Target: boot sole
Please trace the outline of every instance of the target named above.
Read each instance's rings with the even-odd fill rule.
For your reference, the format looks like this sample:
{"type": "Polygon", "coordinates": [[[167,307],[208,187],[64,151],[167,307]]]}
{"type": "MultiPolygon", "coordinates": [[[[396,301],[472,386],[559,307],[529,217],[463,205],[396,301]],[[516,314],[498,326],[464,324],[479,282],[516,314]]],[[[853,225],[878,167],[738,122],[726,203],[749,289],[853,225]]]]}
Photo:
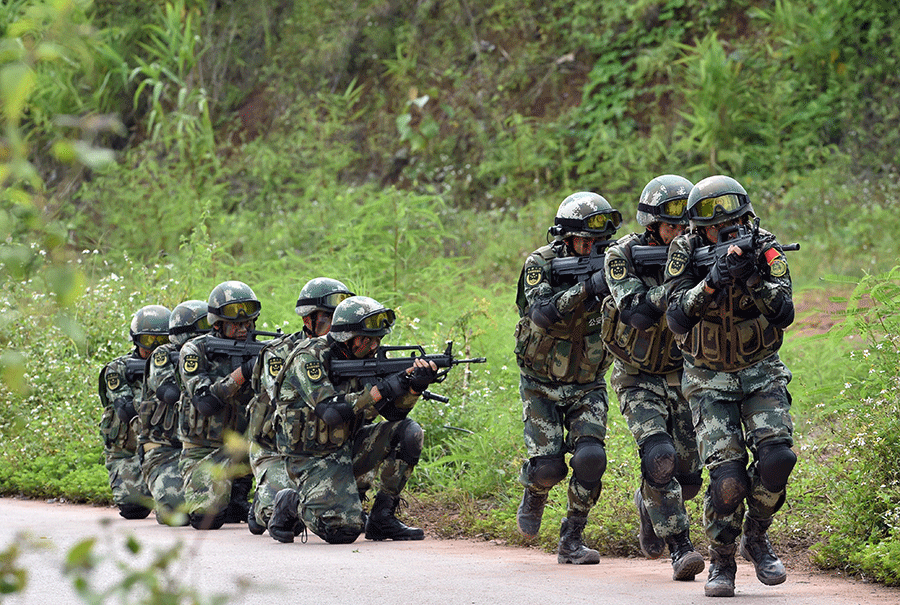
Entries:
{"type": "Polygon", "coordinates": [[[673,580],[678,581],[693,581],[696,575],[703,571],[705,567],[705,562],[699,553],[693,552],[696,556],[683,563],[678,570],[673,570],[673,580]]]}
{"type": "Polygon", "coordinates": [[[418,536],[411,536],[405,537],[399,536],[395,537],[383,536],[378,536],[367,534],[365,534],[365,539],[373,541],[384,541],[388,540],[399,541],[415,541],[424,540],[424,535],[418,536]]]}
{"type": "MultiPolygon", "coordinates": [[[[785,582],[787,575],[786,573],[780,576],[774,577],[767,577],[763,576],[757,571],[756,575],[759,581],[765,585],[771,586],[778,585],[785,582]]],[[[740,549],[740,553],[745,559],[753,564],[756,571],[758,568],[757,565],[744,545],[742,544],[740,549]]]]}
{"type": "Polygon", "coordinates": [[[719,587],[713,588],[705,587],[705,596],[710,597],[734,597],[735,593],[733,587],[730,588],[726,587],[719,587]]]}
{"type": "Polygon", "coordinates": [[[571,558],[560,555],[558,555],[558,564],[573,564],[577,565],[594,564],[599,564],[600,560],[599,554],[595,557],[592,556],[581,560],[571,558]]]}

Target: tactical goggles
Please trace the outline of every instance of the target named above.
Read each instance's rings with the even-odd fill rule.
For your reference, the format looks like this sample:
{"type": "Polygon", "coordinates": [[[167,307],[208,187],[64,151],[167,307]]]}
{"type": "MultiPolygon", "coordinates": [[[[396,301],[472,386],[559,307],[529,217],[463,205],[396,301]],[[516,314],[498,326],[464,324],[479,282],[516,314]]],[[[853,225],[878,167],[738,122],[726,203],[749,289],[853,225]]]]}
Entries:
{"type": "Polygon", "coordinates": [[[228,303],[217,308],[209,307],[209,312],[223,319],[231,321],[235,321],[251,319],[257,316],[261,309],[261,305],[260,301],[250,300],[246,301],[228,303]]]}
{"type": "Polygon", "coordinates": [[[638,205],[638,210],[660,218],[661,219],[678,220],[684,218],[684,214],[687,207],[687,198],[667,200],[662,204],[656,206],[640,203],[638,205]]]}
{"type": "Polygon", "coordinates": [[[144,333],[142,334],[136,334],[134,338],[136,343],[141,347],[147,349],[152,349],[158,346],[169,342],[168,334],[148,333],[144,333]]]}
{"type": "Polygon", "coordinates": [[[395,320],[395,314],[393,310],[389,309],[383,309],[369,314],[353,324],[343,324],[338,326],[332,325],[331,331],[338,332],[342,331],[357,332],[376,332],[389,330],[393,327],[395,320]]]}
{"type": "Polygon", "coordinates": [[[177,326],[170,328],[169,333],[171,335],[177,335],[186,333],[201,332],[208,332],[211,328],[207,316],[203,316],[192,325],[188,326],[177,326]]]}
{"type": "Polygon", "coordinates": [[[597,213],[590,215],[582,219],[560,218],[555,219],[556,224],[567,228],[572,231],[589,231],[604,232],[608,230],[614,230],[618,228],[622,221],[621,212],[614,210],[613,211],[597,213]]]}
{"type": "Polygon", "coordinates": [[[297,307],[304,306],[311,306],[333,310],[336,308],[339,303],[354,295],[348,292],[335,292],[324,296],[313,298],[298,298],[296,305],[297,307]]]}
{"type": "Polygon", "coordinates": [[[691,211],[691,217],[696,218],[705,219],[712,218],[718,214],[730,214],[735,212],[741,208],[745,203],[745,197],[738,194],[726,194],[719,196],[705,199],[700,201],[694,205],[691,211]]]}

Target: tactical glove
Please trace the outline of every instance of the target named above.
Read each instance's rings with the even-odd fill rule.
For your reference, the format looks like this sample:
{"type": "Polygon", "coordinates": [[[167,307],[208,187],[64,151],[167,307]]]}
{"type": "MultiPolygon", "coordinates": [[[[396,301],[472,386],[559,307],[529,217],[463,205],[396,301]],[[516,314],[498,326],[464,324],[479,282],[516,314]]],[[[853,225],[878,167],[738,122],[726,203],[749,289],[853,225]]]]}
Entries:
{"type": "Polygon", "coordinates": [[[386,377],[378,382],[375,386],[378,390],[381,396],[381,400],[376,405],[377,409],[390,402],[394,402],[409,392],[410,384],[409,376],[405,370],[386,377]]]}
{"type": "Polygon", "coordinates": [[[733,254],[726,254],[725,259],[728,272],[733,279],[738,282],[744,283],[757,272],[754,261],[754,256],[752,252],[745,252],[741,255],[733,254]]]}
{"type": "Polygon", "coordinates": [[[422,367],[415,367],[408,377],[409,389],[415,393],[422,393],[431,384],[437,381],[437,371],[429,365],[422,367]]]}
{"type": "Polygon", "coordinates": [[[134,405],[133,397],[127,396],[129,397],[120,397],[114,401],[114,406],[116,414],[120,421],[127,423],[136,415],[136,411],[134,405]]]}
{"type": "Polygon", "coordinates": [[[729,285],[732,281],[730,273],[728,271],[726,257],[721,255],[710,268],[706,279],[706,283],[715,290],[719,290],[729,285]]]}
{"type": "MultiPolygon", "coordinates": [[[[211,388],[205,387],[199,389],[194,394],[192,398],[192,403],[203,416],[211,416],[216,414],[222,410],[225,406],[224,402],[215,394],[211,388]]],[[[212,386],[214,387],[220,383],[216,383],[212,386]]]]}
{"type": "Polygon", "coordinates": [[[167,405],[171,405],[178,401],[180,397],[180,391],[177,385],[173,382],[164,382],[156,391],[156,397],[162,402],[167,405]]]}
{"type": "Polygon", "coordinates": [[[255,356],[249,359],[241,364],[240,368],[245,382],[250,381],[256,360],[255,356]]]}
{"type": "Polygon", "coordinates": [[[589,297],[595,297],[598,299],[603,299],[610,293],[605,276],[605,271],[601,270],[593,273],[590,278],[585,284],[585,291],[589,297]]]}
{"type": "Polygon", "coordinates": [[[345,400],[342,394],[317,403],[314,409],[314,413],[325,422],[328,427],[333,428],[345,424],[349,424],[354,420],[355,416],[353,409],[345,400]]]}

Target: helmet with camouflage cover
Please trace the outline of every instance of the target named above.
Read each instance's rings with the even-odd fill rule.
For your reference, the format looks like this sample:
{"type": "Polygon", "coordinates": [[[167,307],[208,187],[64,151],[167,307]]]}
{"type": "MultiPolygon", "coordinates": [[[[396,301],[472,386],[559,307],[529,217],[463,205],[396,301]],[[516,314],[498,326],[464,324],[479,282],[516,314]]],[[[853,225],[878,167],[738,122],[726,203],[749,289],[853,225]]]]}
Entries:
{"type": "Polygon", "coordinates": [[[250,287],[245,283],[238,281],[226,281],[216,286],[209,295],[208,302],[208,322],[212,326],[221,321],[230,322],[240,322],[256,318],[260,314],[261,304],[250,287]]]}
{"type": "Polygon", "coordinates": [[[323,311],[329,313],[333,313],[338,304],[344,300],[355,295],[343,283],[335,279],[323,277],[318,277],[308,281],[302,288],[299,294],[295,310],[298,315],[304,317],[316,311],[323,311]]]}
{"type": "Polygon", "coordinates": [[[141,308],[133,315],[130,325],[130,338],[134,344],[145,349],[152,349],[159,345],[168,342],[168,324],[171,313],[169,309],[161,305],[149,305],[141,308]]]}
{"type": "Polygon", "coordinates": [[[553,226],[549,230],[551,235],[564,238],[574,236],[590,238],[610,238],[616,231],[621,223],[622,218],[620,212],[614,209],[605,198],[598,194],[584,191],[571,194],[564,199],[558,208],[553,226]]]}
{"type": "Polygon", "coordinates": [[[205,333],[210,331],[210,325],[208,321],[208,304],[201,300],[188,300],[177,305],[172,311],[169,321],[169,339],[172,344],[181,345],[194,336],[205,333]]]}
{"type": "Polygon", "coordinates": [[[667,174],[658,176],[649,181],[643,190],[638,205],[636,220],[642,226],[647,227],[659,222],[677,225],[688,225],[689,221],[686,210],[687,206],[687,199],[694,185],[687,179],[677,175],[667,174]]]}
{"type": "Polygon", "coordinates": [[[346,342],[357,336],[381,337],[389,333],[393,326],[395,319],[394,311],[385,307],[377,301],[371,298],[363,296],[352,296],[339,303],[334,311],[329,337],[338,342],[346,342]]]}
{"type": "Polygon", "coordinates": [[[749,214],[752,218],[755,214],[746,191],[734,178],[722,175],[715,175],[704,179],[695,184],[689,193],[687,208],[690,221],[692,227],[713,225],[749,214]]]}

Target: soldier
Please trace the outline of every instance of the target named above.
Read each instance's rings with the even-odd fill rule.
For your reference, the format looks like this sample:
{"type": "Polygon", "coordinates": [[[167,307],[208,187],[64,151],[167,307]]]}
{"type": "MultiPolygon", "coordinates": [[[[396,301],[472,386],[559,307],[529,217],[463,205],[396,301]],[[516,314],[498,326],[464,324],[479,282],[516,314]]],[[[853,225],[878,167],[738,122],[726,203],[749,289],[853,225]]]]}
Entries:
{"type": "Polygon", "coordinates": [[[303,319],[303,330],[273,340],[260,352],[251,381],[255,395],[248,407],[250,448],[250,466],[256,480],[256,486],[253,504],[248,514],[248,529],[255,535],[261,535],[266,529],[277,492],[293,485],[287,473],[283,458],[277,451],[274,427],[274,394],[275,380],[288,355],[298,342],[307,338],[325,335],[330,330],[333,311],[340,302],[353,295],[343,283],[332,278],[320,277],[308,281],[300,291],[295,310],[303,319]]]}
{"type": "Polygon", "coordinates": [[[646,229],[621,238],[607,250],[605,261],[606,278],[612,295],[604,303],[604,341],[615,358],[610,383],[616,392],[620,407],[639,448],[642,481],[634,496],[640,522],[639,541],[642,552],[650,559],[658,559],[668,544],[675,580],[690,581],[705,568],[703,557],[695,551],[689,536],[689,519],[684,503],[698,494],[702,483],[701,468],[689,405],[681,393],[682,355],[663,317],[667,302],[663,271],[665,263],[640,265],[632,257],[633,246],[659,246],[664,249],[688,226],[686,206],[692,183],[681,176],[661,175],[651,180],[643,189],[637,211],[637,222],[646,229]]]}
{"type": "Polygon", "coordinates": [[[248,496],[252,485],[252,477],[244,466],[247,460],[228,451],[225,446],[226,433],[243,434],[247,426],[246,407],[252,395],[250,379],[257,352],[243,355],[212,350],[212,337],[237,343],[251,339],[262,306],[250,287],[241,281],[226,281],[216,286],[209,295],[207,319],[212,331],[186,342],[181,348],[179,365],[183,388],[179,409],[179,438],[182,444],[180,464],[190,525],[196,529],[219,529],[225,522],[236,523],[247,520],[249,508],[248,496]]]}
{"type": "Polygon", "coordinates": [[[601,340],[601,299],[608,294],[602,267],[585,280],[578,281],[557,279],[552,270],[552,260],[562,257],[585,256],[600,252],[609,244],[621,221],[621,215],[599,194],[580,191],[565,198],[558,208],[554,226],[548,230],[554,241],[532,253],[526,261],[519,279],[517,302],[520,318],[515,330],[516,344],[515,352],[520,371],[520,392],[523,402],[524,436],[529,458],[523,464],[519,479],[525,489],[516,515],[519,533],[529,538],[537,535],[550,489],[567,476],[565,454],[570,452],[573,475],[568,484],[567,511],[561,525],[558,552],[558,563],[599,564],[599,553],[583,544],[582,535],[590,511],[599,498],[602,478],[607,463],[605,447],[608,399],[604,375],[611,362],[601,340]]]}
{"type": "Polygon", "coordinates": [[[184,503],[183,490],[183,481],[179,466],[182,447],[177,435],[178,423],[177,413],[181,390],[181,379],[178,369],[179,351],[186,340],[210,331],[207,318],[208,304],[200,300],[188,300],[176,306],[171,313],[168,326],[169,342],[158,347],[151,356],[145,379],[143,398],[139,410],[141,425],[139,445],[142,451],[142,469],[149,489],[155,502],[156,517],[159,524],[186,525],[189,519],[179,511],[184,503]]]}
{"type": "Polygon", "coordinates": [[[740,553],[753,563],[759,581],[770,586],[786,581],[785,567],[772,551],[766,532],[786,498],[786,482],[796,462],[792,438],[791,401],[787,387],[792,375],[778,356],[784,329],[793,322],[792,284],[783,251],[773,235],[749,224],[755,213],[745,190],[734,178],[718,175],[701,180],[691,190],[687,203],[692,231],[676,238],[670,246],[665,279],[669,289],[667,320],[684,355],[683,391],[691,406],[701,459],[709,471],[710,482],[704,497],[704,524],[709,542],[710,562],[706,596],[734,596],[736,538],[741,535],[740,553]],[[696,248],[723,241],[728,253],[719,255],[708,270],[693,259],[696,248]],[[740,227],[756,234],[752,245],[745,248],[728,244],[740,227]]]}
{"type": "Polygon", "coordinates": [[[118,507],[121,516],[127,519],[142,519],[147,517],[152,510],[146,505],[152,501],[152,497],[146,486],[137,449],[137,438],[140,431],[140,423],[135,407],[135,401],[140,402],[147,360],[156,347],[168,341],[169,309],[160,305],[151,305],[140,308],[133,316],[130,326],[130,337],[135,346],[131,354],[116,359],[104,366],[99,375],[99,395],[104,408],[100,424],[101,434],[104,440],[104,454],[114,501],[118,507]]]}
{"type": "Polygon", "coordinates": [[[285,456],[288,472],[296,488],[278,491],[268,529],[273,539],[290,543],[305,526],[328,543],[353,543],[364,529],[367,539],[420,540],[424,538],[423,530],[405,525],[395,517],[401,493],[421,455],[424,434],[420,426],[407,416],[423,391],[437,379],[437,367],[433,362],[418,358],[411,360],[408,370],[366,383],[356,377],[333,383],[329,377],[332,360],[338,359],[366,359],[374,355],[383,336],[390,332],[395,319],[394,312],[369,297],[353,296],[341,302],[334,311],[331,329],[326,336],[302,341],[290,354],[276,386],[276,429],[278,450],[285,456]],[[367,519],[363,512],[356,479],[381,466],[381,484],[367,519]],[[376,423],[370,422],[379,415],[385,420],[376,423]]]}

